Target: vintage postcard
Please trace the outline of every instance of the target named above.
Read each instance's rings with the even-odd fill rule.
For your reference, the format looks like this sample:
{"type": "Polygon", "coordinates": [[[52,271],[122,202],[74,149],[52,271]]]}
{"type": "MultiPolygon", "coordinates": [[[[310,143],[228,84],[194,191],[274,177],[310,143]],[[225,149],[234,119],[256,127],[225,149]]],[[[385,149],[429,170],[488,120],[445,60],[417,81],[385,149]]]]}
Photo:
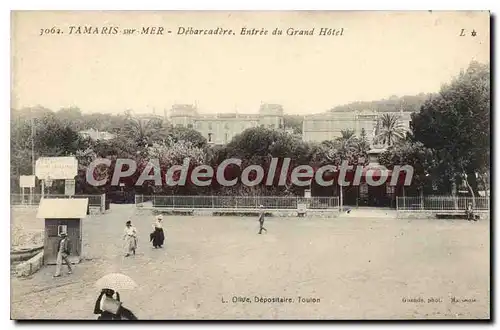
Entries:
{"type": "Polygon", "coordinates": [[[11,210],[11,318],[15,320],[353,320],[490,319],[491,242],[490,237],[490,13],[486,11],[399,11],[383,12],[355,11],[230,11],[12,11],[11,16],[11,156],[10,160],[11,210]]]}

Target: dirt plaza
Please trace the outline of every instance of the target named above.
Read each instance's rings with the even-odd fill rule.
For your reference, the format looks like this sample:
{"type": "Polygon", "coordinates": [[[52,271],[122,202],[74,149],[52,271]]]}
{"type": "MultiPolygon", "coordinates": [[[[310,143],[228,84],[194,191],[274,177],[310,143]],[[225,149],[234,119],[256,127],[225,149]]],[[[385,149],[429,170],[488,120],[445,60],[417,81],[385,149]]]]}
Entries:
{"type": "MultiPolygon", "coordinates": [[[[91,216],[84,220],[83,228],[84,260],[76,266],[73,274],[52,279],[55,266],[47,266],[28,278],[11,277],[11,318],[19,319],[96,319],[92,313],[99,290],[93,285],[101,276],[113,272],[125,273],[140,285],[136,290],[120,292],[123,303],[141,319],[440,319],[490,318],[490,221],[469,222],[462,220],[415,220],[357,217],[354,209],[349,217],[329,218],[267,217],[266,222],[267,234],[258,235],[258,217],[164,216],[166,247],[154,250],[148,241],[154,219],[150,210],[135,210],[134,205],[112,205],[109,214],[91,216]],[[122,236],[124,225],[130,219],[139,231],[139,248],[136,257],[124,258],[122,236]]],[[[12,209],[11,222],[14,236],[23,231],[35,234],[43,229],[43,220],[35,219],[36,209],[12,209]]],[[[24,238],[13,237],[21,245],[24,238]]]]}

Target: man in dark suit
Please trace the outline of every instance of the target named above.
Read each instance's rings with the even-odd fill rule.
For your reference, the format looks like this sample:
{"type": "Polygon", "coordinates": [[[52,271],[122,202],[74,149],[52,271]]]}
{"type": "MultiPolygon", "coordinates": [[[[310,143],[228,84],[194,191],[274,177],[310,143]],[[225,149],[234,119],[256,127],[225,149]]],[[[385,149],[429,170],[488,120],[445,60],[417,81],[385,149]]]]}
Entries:
{"type": "Polygon", "coordinates": [[[68,259],[68,257],[71,251],[70,241],[67,237],[66,233],[61,233],[61,238],[58,244],[58,249],[56,265],[56,271],[54,277],[59,277],[60,275],[62,265],[63,261],[65,262],[68,268],[68,274],[72,273],[71,263],[68,259]]]}

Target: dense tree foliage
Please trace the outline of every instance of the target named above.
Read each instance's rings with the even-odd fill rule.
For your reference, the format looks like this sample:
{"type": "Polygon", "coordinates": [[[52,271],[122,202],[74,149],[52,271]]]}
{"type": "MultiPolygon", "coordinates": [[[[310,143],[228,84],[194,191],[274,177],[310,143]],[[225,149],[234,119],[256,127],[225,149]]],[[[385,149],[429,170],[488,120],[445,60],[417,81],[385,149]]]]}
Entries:
{"type": "MultiPolygon", "coordinates": [[[[246,195],[302,195],[307,186],[291,185],[291,170],[299,165],[308,165],[315,169],[325,165],[339,165],[346,160],[352,166],[368,164],[368,153],[371,144],[364,129],[357,137],[353,130],[343,130],[339,138],[321,143],[305,143],[298,134],[287,134],[283,131],[259,127],[245,130],[224,146],[211,146],[199,132],[190,128],[173,127],[162,120],[137,118],[129,110],[120,115],[84,114],[76,107],[60,109],[56,113],[40,106],[11,111],[11,187],[16,192],[19,175],[32,174],[32,149],[36,159],[42,156],[76,156],[79,162],[79,171],[77,179],[77,193],[101,193],[122,188],[136,193],[246,195]],[[243,160],[241,166],[233,164],[226,167],[224,175],[228,181],[238,177],[238,183],[230,187],[220,186],[215,179],[208,187],[196,187],[192,185],[155,187],[153,181],[146,181],[140,188],[134,184],[151,159],[160,159],[163,185],[167,169],[173,165],[182,165],[184,158],[190,158],[190,171],[195,165],[206,164],[215,170],[225,159],[234,158],[243,160]],[[129,178],[122,180],[125,187],[118,188],[109,186],[114,172],[114,165],[119,158],[134,159],[138,165],[136,172],[129,178]],[[89,163],[98,158],[108,158],[112,163],[111,167],[101,166],[94,171],[95,178],[108,177],[108,182],[102,187],[90,187],[85,177],[89,163]],[[262,184],[251,187],[241,184],[241,173],[252,164],[264,167],[265,176],[262,184]],[[116,138],[109,140],[93,140],[80,136],[77,132],[88,129],[112,132],[116,138]],[[281,171],[286,158],[290,159],[284,186],[278,183],[281,171]],[[275,179],[268,182],[267,176],[271,167],[276,169],[275,179]]],[[[396,165],[410,165],[414,167],[413,186],[420,192],[449,194],[454,186],[464,181],[472,194],[476,195],[489,183],[490,155],[490,75],[488,65],[474,63],[441,89],[439,94],[423,94],[372,102],[360,102],[332,109],[336,111],[375,109],[380,112],[417,111],[412,116],[411,132],[406,132],[396,115],[383,114],[378,122],[375,140],[388,148],[379,158],[381,164],[391,169],[396,165]]],[[[285,115],[285,127],[293,128],[294,133],[302,132],[303,117],[285,115]]],[[[254,170],[250,175],[251,180],[257,176],[254,170]]],[[[332,189],[328,188],[325,194],[332,194],[332,189]]],[[[338,174],[326,173],[330,177],[338,174]]]]}
{"type": "Polygon", "coordinates": [[[455,181],[458,177],[465,180],[467,186],[473,194],[477,195],[479,190],[477,178],[480,174],[489,173],[490,165],[490,71],[489,66],[473,62],[468,69],[462,72],[449,84],[443,86],[439,96],[429,100],[423,105],[420,112],[412,116],[413,126],[413,138],[429,148],[435,149],[442,163],[440,175],[445,177],[451,181],[455,181]]]}
{"type": "Polygon", "coordinates": [[[400,143],[392,146],[386,151],[379,156],[379,163],[392,171],[396,165],[402,166],[407,165],[412,166],[414,170],[412,184],[416,188],[422,193],[424,188],[432,188],[432,183],[437,184],[435,180],[438,178],[436,175],[438,168],[437,156],[434,150],[427,148],[421,143],[415,143],[407,141],[403,141],[400,143]]]}
{"type": "Polygon", "coordinates": [[[300,115],[285,115],[284,118],[284,124],[285,128],[289,128],[293,129],[293,133],[298,134],[302,134],[304,117],[300,115]]]}

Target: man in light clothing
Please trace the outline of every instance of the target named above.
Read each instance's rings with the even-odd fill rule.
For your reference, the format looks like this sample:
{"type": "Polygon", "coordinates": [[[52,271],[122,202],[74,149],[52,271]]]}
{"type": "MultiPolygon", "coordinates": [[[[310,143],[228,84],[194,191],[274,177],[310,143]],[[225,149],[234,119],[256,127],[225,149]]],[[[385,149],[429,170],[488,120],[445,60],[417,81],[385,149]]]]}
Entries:
{"type": "Polygon", "coordinates": [[[61,269],[63,261],[65,262],[68,268],[68,274],[72,273],[71,263],[68,259],[68,257],[71,251],[69,238],[68,240],[66,233],[63,233],[59,236],[61,236],[61,240],[59,242],[58,246],[58,250],[56,264],[56,271],[54,277],[59,277],[61,272],[61,269]]]}
{"type": "Polygon", "coordinates": [[[268,229],[264,228],[265,215],[265,211],[262,204],[261,206],[260,204],[259,221],[260,225],[260,229],[258,234],[262,234],[263,229],[267,234],[267,230],[268,229]]]}

